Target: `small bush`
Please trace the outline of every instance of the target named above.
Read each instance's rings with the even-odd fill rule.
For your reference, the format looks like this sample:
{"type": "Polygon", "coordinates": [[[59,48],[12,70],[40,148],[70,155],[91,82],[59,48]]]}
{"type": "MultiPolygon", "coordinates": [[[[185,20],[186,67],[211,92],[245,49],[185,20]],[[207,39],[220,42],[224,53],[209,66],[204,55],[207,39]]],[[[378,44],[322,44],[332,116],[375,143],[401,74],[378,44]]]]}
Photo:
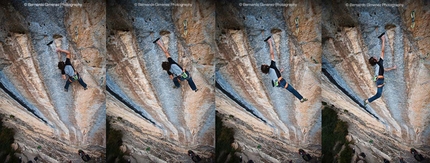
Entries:
{"type": "Polygon", "coordinates": [[[120,147],[122,144],[122,135],[123,137],[122,131],[112,128],[110,122],[111,124],[111,117],[108,117],[106,125],[106,134],[107,138],[106,147],[107,162],[114,162],[118,161],[118,163],[126,163],[126,161],[123,157],[124,155],[125,154],[121,152],[120,147]]]}
{"type": "Polygon", "coordinates": [[[233,153],[237,152],[237,151],[233,149],[231,145],[234,141],[234,133],[235,133],[233,128],[225,127],[223,124],[221,117],[220,117],[217,112],[216,117],[216,157],[217,162],[226,162],[229,154],[230,155],[231,155],[229,162],[239,162],[240,158],[236,155],[233,153]]]}
{"type": "Polygon", "coordinates": [[[18,162],[18,158],[14,155],[15,151],[13,150],[11,146],[14,142],[14,138],[15,132],[13,129],[5,127],[2,120],[3,119],[3,115],[0,115],[0,160],[5,161],[8,156],[10,157],[8,161],[6,162],[9,163],[18,162]]]}

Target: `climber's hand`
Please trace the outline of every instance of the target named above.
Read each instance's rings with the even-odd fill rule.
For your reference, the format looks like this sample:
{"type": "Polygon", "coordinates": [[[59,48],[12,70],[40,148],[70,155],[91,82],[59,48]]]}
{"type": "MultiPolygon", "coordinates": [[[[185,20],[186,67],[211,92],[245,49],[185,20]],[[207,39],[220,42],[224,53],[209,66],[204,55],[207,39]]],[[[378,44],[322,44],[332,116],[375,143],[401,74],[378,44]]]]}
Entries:
{"type": "Polygon", "coordinates": [[[66,76],[64,75],[62,75],[62,77],[65,81],[66,80],[66,76]]]}

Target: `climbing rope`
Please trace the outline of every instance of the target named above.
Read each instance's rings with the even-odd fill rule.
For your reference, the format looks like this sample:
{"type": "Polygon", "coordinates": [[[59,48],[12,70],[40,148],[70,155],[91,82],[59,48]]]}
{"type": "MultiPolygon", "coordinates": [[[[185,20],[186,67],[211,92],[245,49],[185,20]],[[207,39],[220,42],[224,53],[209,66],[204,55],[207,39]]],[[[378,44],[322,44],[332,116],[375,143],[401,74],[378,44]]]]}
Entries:
{"type": "Polygon", "coordinates": [[[183,32],[185,38],[187,34],[187,20],[184,20],[183,22],[184,30],[184,34],[183,32]]]}
{"type": "Polygon", "coordinates": [[[411,28],[413,29],[415,25],[415,11],[412,11],[411,13],[411,17],[412,21],[411,28]]]}

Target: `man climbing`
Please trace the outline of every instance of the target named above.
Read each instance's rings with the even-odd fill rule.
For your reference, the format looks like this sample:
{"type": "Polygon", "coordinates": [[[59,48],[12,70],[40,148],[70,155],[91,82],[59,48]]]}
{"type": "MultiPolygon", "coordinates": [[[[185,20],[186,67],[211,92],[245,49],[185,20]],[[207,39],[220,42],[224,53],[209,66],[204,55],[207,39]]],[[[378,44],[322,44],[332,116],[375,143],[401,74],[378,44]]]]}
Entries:
{"type": "Polygon", "coordinates": [[[170,78],[173,82],[175,86],[172,88],[178,88],[180,87],[180,83],[178,82],[182,81],[187,80],[190,87],[193,91],[197,92],[198,90],[189,73],[184,67],[184,69],[173,60],[170,55],[166,48],[163,46],[161,41],[160,38],[158,38],[152,43],[155,43],[160,46],[160,47],[163,51],[165,55],[168,60],[168,62],[162,62],[162,66],[163,70],[167,71],[168,74],[170,78]]]}
{"type": "Polygon", "coordinates": [[[266,64],[261,65],[261,71],[265,74],[269,74],[270,77],[272,81],[272,86],[275,87],[279,87],[287,89],[289,91],[303,103],[303,102],[307,101],[307,99],[302,97],[290,84],[286,82],[286,80],[281,77],[281,72],[277,69],[276,64],[276,63],[274,60],[274,53],[273,49],[271,36],[264,40],[265,41],[269,43],[270,54],[271,60],[271,64],[270,66],[266,64]]]}
{"type": "MultiPolygon", "coordinates": [[[[64,79],[66,79],[66,75],[68,76],[65,87],[64,88],[65,92],[68,92],[68,88],[71,83],[77,80],[84,88],[84,90],[87,90],[87,85],[82,79],[79,74],[79,73],[76,72],[70,60],[71,58],[71,54],[69,51],[58,48],[56,51],[58,52],[56,53],[61,52],[66,53],[66,60],[65,62],[61,61],[58,64],[58,68],[61,70],[63,80],[64,79]]],[[[59,59],[61,60],[61,58],[59,59]]]]}
{"type": "Polygon", "coordinates": [[[386,33],[384,31],[379,37],[382,41],[381,53],[379,61],[374,57],[369,58],[369,63],[373,66],[377,65],[376,64],[380,67],[379,68],[378,74],[376,82],[377,86],[377,93],[373,96],[371,98],[367,99],[364,100],[364,106],[368,105],[367,104],[372,102],[377,99],[381,97],[384,84],[384,71],[390,71],[396,69],[396,66],[395,66],[391,68],[384,69],[383,63],[384,59],[385,40],[384,34],[386,33]]]}

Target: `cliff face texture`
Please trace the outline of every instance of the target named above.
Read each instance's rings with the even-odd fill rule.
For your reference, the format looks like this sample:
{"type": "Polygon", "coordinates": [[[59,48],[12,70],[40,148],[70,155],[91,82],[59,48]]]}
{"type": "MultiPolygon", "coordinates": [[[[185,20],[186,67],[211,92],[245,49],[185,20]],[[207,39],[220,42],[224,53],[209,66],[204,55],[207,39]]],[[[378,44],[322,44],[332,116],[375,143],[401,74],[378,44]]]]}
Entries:
{"type": "MultiPolygon", "coordinates": [[[[138,1],[128,2],[108,2],[108,8],[111,12],[107,14],[108,22],[108,35],[107,40],[108,58],[107,81],[107,115],[114,119],[113,127],[122,131],[124,135],[123,143],[132,159],[141,162],[150,161],[154,162],[191,161],[187,154],[187,150],[192,150],[198,155],[208,158],[214,152],[215,116],[213,77],[214,72],[213,63],[214,52],[215,6],[211,3],[204,1],[194,1],[180,2],[192,6],[165,6],[151,7],[135,5],[138,1]],[[181,82],[181,87],[177,89],[171,88],[175,85],[161,66],[161,62],[167,61],[162,49],[152,42],[160,36],[162,41],[174,60],[189,72],[199,90],[195,92],[191,90],[186,81],[181,82]]],[[[142,4],[155,4],[155,2],[138,2],[142,4]]],[[[166,1],[156,3],[171,3],[166,1]]]]}
{"type": "MultiPolygon", "coordinates": [[[[320,19],[321,10],[317,2],[290,2],[302,7],[244,6],[253,3],[261,4],[259,2],[232,2],[222,1],[217,3],[217,33],[216,38],[219,55],[215,73],[216,83],[216,108],[226,126],[234,128],[235,132],[235,146],[240,148],[244,158],[256,162],[284,162],[288,160],[298,161],[303,159],[296,153],[302,148],[312,155],[317,157],[321,156],[321,134],[320,130],[321,124],[320,78],[321,62],[320,26],[316,20],[320,19]],[[278,69],[284,69],[281,76],[309,101],[302,103],[285,89],[272,87],[269,76],[261,72],[260,67],[263,63],[270,65],[269,45],[262,40],[271,35],[274,40],[275,58],[278,69]],[[298,29],[295,21],[298,17],[298,29]]],[[[287,3],[279,1],[279,5],[287,3]]]]}
{"type": "MultiPolygon", "coordinates": [[[[409,148],[414,148],[429,158],[430,145],[430,95],[430,61],[428,57],[430,40],[428,31],[430,24],[429,18],[430,14],[429,4],[423,1],[406,1],[401,3],[404,7],[346,7],[344,2],[323,4],[323,37],[322,42],[323,46],[322,67],[323,72],[322,79],[322,99],[340,108],[340,117],[349,123],[349,131],[356,145],[356,151],[362,151],[366,153],[366,161],[375,162],[384,158],[393,161],[398,161],[398,157],[404,157],[406,162],[413,162],[413,157],[409,152],[409,148]],[[373,67],[368,63],[368,59],[372,56],[379,58],[381,49],[381,41],[377,37],[386,30],[386,38],[384,68],[396,65],[397,69],[385,73],[385,84],[381,98],[375,101],[366,107],[363,106],[363,100],[376,94],[376,86],[372,79],[375,72],[373,67]],[[415,12],[415,25],[412,29],[411,12],[415,12]]],[[[371,2],[379,4],[381,2],[371,2]]]]}
{"type": "Polygon", "coordinates": [[[0,30],[0,113],[7,115],[6,125],[15,129],[16,133],[15,139],[24,162],[37,156],[41,162],[54,162],[61,160],[80,160],[77,154],[79,148],[84,150],[96,160],[104,155],[105,133],[105,107],[103,87],[105,78],[104,58],[101,54],[105,54],[105,12],[104,3],[99,2],[83,3],[82,7],[35,7],[25,6],[20,0],[0,3],[0,18],[2,23],[0,30]],[[67,93],[63,89],[66,81],[61,78],[61,74],[57,66],[58,60],[65,60],[65,54],[60,59],[55,51],[56,46],[71,51],[73,56],[72,63],[83,79],[88,85],[88,90],[84,90],[76,81],[71,85],[67,93]],[[54,41],[52,45],[47,45],[50,41],[54,41]]]}

